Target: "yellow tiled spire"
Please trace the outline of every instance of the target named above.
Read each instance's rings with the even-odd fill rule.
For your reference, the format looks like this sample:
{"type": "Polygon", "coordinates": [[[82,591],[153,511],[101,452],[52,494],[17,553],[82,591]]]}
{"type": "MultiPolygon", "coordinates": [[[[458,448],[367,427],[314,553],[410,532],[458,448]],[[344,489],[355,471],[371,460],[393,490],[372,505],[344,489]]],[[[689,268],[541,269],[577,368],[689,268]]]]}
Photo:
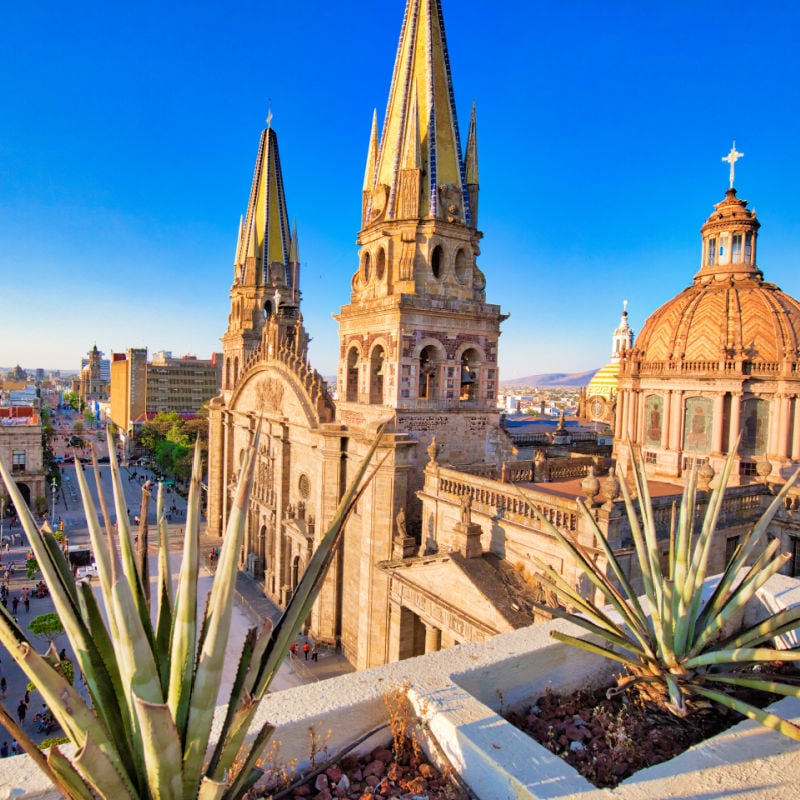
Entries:
{"type": "Polygon", "coordinates": [[[409,168],[408,159],[418,155],[420,162],[412,168],[420,170],[418,203],[414,202],[419,218],[448,218],[474,227],[467,188],[454,100],[443,18],[439,0],[408,0],[404,18],[376,165],[369,185],[365,185],[365,225],[379,220],[394,219],[410,206],[406,198],[399,209],[400,194],[407,194],[399,179],[401,171],[409,168]]]}
{"type": "MultiPolygon", "coordinates": [[[[234,271],[241,281],[254,286],[263,285],[272,265],[288,265],[290,260],[289,248],[291,243],[277,139],[274,129],[267,127],[261,135],[249,201],[238,243],[234,271]]],[[[268,276],[265,283],[270,284],[268,276]]]]}

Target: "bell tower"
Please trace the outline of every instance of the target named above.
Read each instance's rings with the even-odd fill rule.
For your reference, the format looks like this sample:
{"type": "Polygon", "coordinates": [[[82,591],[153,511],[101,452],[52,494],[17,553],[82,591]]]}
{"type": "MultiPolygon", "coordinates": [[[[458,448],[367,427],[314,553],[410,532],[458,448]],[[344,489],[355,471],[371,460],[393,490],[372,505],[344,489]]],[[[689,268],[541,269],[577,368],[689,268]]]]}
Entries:
{"type": "Polygon", "coordinates": [[[377,114],[373,115],[362,195],[362,227],[358,235],[359,266],[352,278],[350,304],[342,307],[338,319],[340,332],[339,405],[344,413],[382,417],[393,411],[397,431],[413,431],[415,440],[429,442],[433,434],[444,447],[442,455],[460,463],[484,459],[486,427],[496,415],[498,341],[502,316],[499,306],[486,303],[486,278],[477,263],[481,233],[477,228],[479,183],[476,114],[473,106],[465,149],[462,149],[440,0],[407,0],[382,133],[378,138],[377,114]],[[448,438],[447,431],[439,431],[430,413],[467,413],[482,420],[448,438]]]}
{"type": "Polygon", "coordinates": [[[221,338],[224,358],[222,384],[222,394],[228,397],[243,373],[245,364],[258,349],[268,356],[285,345],[305,359],[308,340],[301,323],[299,282],[299,250],[295,224],[290,234],[276,132],[271,127],[271,113],[266,127],[261,134],[247,211],[240,221],[236,248],[230,310],[227,330],[221,338]]]}

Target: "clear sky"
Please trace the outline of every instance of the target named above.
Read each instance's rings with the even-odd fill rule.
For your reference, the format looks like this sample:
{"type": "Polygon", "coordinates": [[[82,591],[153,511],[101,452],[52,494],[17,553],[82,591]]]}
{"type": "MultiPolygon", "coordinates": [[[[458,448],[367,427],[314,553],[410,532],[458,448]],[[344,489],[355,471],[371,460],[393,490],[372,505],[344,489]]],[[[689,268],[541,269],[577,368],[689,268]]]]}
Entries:
{"type": "MultiPolygon", "coordinates": [[[[356,268],[361,189],[373,107],[384,113],[405,0],[179,2],[49,2],[4,4],[0,38],[0,366],[75,368],[95,342],[105,353],[143,346],[208,357],[226,328],[238,220],[246,208],[259,136],[270,104],[279,141],[289,214],[298,219],[304,313],[311,337],[311,363],[325,375],[336,374],[337,333],[331,314],[349,301],[350,279],[356,268]]],[[[636,332],[650,313],[691,282],[700,258],[699,229],[728,186],[728,166],[721,161],[734,140],[745,156],[736,166],[736,187],[762,220],[758,260],[766,279],[800,297],[797,245],[800,240],[800,38],[800,4],[775,0],[760,2],[595,2],[442,0],[460,125],[465,137],[472,100],[477,103],[481,194],[479,226],[485,234],[479,263],[487,277],[487,298],[512,315],[504,324],[500,352],[501,378],[592,369],[606,363],[624,298],[636,332]]]]}

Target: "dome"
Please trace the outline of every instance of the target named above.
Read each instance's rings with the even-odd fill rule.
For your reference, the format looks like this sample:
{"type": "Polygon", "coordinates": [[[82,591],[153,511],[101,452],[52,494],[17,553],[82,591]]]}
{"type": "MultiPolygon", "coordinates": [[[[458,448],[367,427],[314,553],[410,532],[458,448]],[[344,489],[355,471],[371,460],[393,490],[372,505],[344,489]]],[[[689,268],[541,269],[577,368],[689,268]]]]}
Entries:
{"type": "Polygon", "coordinates": [[[747,202],[737,198],[735,189],[731,188],[701,229],[703,237],[703,263],[692,284],[649,317],[636,341],[632,356],[641,369],[664,362],[712,362],[716,371],[722,361],[732,361],[776,364],[783,361],[797,361],[800,354],[800,303],[771,283],[765,282],[755,260],[757,231],[760,226],[753,211],[747,209],[747,202]]]}

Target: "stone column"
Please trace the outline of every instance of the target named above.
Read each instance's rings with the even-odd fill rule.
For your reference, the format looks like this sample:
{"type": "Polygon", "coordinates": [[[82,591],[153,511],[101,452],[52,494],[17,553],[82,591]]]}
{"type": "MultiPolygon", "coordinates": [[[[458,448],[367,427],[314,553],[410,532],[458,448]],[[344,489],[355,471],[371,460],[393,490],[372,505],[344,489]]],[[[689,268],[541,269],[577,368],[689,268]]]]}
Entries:
{"type": "Polygon", "coordinates": [[[715,455],[721,455],[722,451],[723,437],[723,427],[724,403],[725,393],[720,393],[714,397],[712,429],[712,453],[715,455]]]}
{"type": "Polygon", "coordinates": [[[794,415],[793,424],[791,448],[791,458],[796,461],[800,459],[800,398],[794,397],[792,401],[794,415]]]}
{"type": "Polygon", "coordinates": [[[740,429],[740,423],[742,393],[731,393],[731,400],[730,426],[728,452],[735,452],[740,429]]]}
{"type": "Polygon", "coordinates": [[[425,628],[425,654],[439,651],[441,648],[441,630],[429,623],[424,622],[425,628]]]}
{"type": "Polygon", "coordinates": [[[683,390],[676,390],[672,392],[672,398],[670,412],[670,421],[669,426],[670,430],[669,439],[669,445],[670,449],[676,452],[681,449],[681,433],[683,414],[683,390]]]}
{"type": "Polygon", "coordinates": [[[787,459],[790,445],[789,439],[791,406],[791,402],[788,395],[779,395],[777,405],[779,410],[778,429],[778,440],[775,453],[782,459],[787,459]]]}
{"type": "Polygon", "coordinates": [[[664,451],[669,449],[669,432],[670,428],[671,400],[672,392],[668,391],[663,394],[661,441],[661,447],[664,451]]]}

